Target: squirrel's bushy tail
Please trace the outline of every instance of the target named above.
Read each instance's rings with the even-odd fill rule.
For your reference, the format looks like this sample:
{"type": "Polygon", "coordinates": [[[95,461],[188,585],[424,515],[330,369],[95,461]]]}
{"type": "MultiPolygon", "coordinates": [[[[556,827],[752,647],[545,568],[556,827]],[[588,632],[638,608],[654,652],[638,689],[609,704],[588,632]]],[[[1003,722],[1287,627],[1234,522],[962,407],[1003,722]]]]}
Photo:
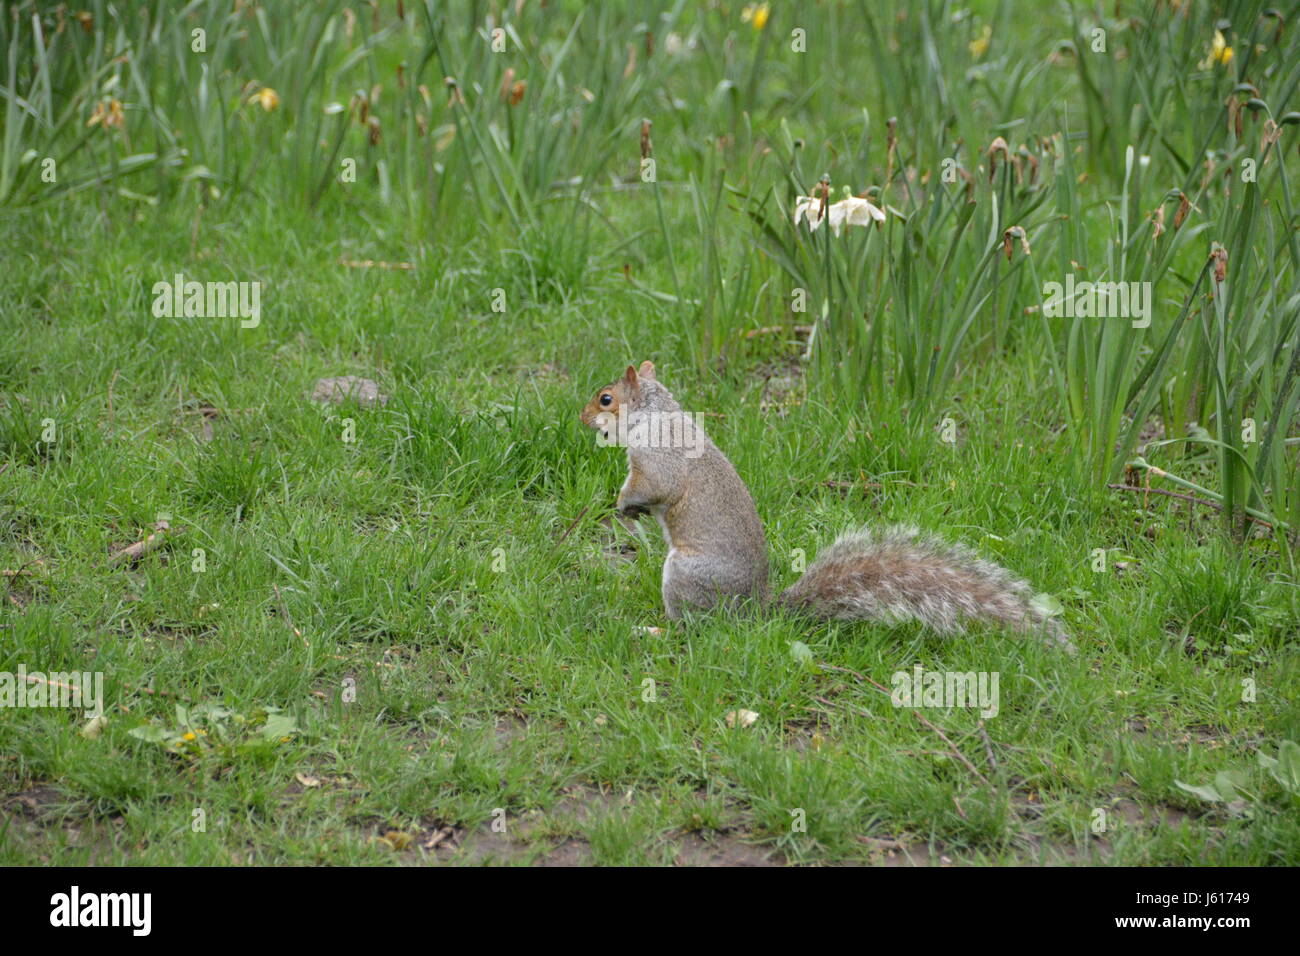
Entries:
{"type": "Polygon", "coordinates": [[[1028,584],[992,562],[981,559],[970,550],[921,533],[914,528],[899,526],[876,531],[866,530],[847,532],[815,558],[802,577],[777,598],[783,606],[824,619],[894,623],[916,620],[942,633],[962,633],[967,619],[993,621],[1021,631],[1043,633],[1050,642],[1074,650],[1067,634],[1058,622],[1039,613],[1030,603],[1033,593],[1028,584]]]}

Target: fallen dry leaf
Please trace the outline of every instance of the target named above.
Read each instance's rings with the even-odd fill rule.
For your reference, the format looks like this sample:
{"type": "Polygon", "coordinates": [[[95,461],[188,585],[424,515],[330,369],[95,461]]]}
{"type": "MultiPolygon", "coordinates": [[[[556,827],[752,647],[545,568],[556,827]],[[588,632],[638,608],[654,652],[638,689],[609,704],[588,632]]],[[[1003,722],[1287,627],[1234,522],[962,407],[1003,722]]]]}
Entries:
{"type": "Polygon", "coordinates": [[[406,850],[413,841],[413,837],[409,834],[401,831],[393,830],[385,831],[384,836],[375,838],[377,842],[385,845],[395,852],[400,852],[406,850]]]}

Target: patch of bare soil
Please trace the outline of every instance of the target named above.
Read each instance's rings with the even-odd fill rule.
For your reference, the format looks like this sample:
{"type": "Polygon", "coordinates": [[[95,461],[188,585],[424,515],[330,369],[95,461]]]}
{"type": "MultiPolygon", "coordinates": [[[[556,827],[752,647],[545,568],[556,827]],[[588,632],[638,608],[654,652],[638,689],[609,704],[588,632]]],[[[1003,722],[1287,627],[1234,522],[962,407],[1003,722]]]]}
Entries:
{"type": "MultiPolygon", "coordinates": [[[[627,795],[582,785],[568,787],[559,803],[547,813],[536,810],[519,816],[508,815],[472,828],[436,820],[426,821],[418,831],[397,832],[380,825],[372,827],[370,837],[400,854],[403,864],[574,866],[592,865],[592,851],[587,841],[576,832],[584,825],[626,810],[632,805],[627,795]]],[[[708,832],[671,832],[664,839],[672,849],[674,866],[780,866],[786,862],[779,853],[748,842],[740,829],[708,832]]]]}
{"type": "Polygon", "coordinates": [[[677,851],[674,866],[723,867],[768,867],[785,865],[785,861],[775,851],[748,843],[732,832],[722,833],[714,832],[707,837],[697,833],[682,834],[674,840],[677,851]]]}
{"type": "Polygon", "coordinates": [[[9,813],[19,813],[36,820],[53,816],[56,808],[63,806],[65,801],[62,795],[52,786],[37,784],[28,789],[11,795],[3,799],[0,805],[9,813]]]}
{"type": "Polygon", "coordinates": [[[1159,743],[1183,747],[1193,744],[1212,750],[1226,748],[1238,749],[1247,754],[1264,743],[1261,735],[1248,733],[1236,733],[1210,724],[1195,724],[1180,728],[1152,726],[1151,719],[1145,716],[1136,715],[1125,719],[1125,727],[1134,736],[1141,739],[1153,739],[1159,743]]]}
{"type": "Polygon", "coordinates": [[[1180,809],[1163,805],[1152,807],[1143,807],[1129,798],[1121,798],[1112,804],[1112,811],[1120,816],[1128,825],[1142,827],[1179,827],[1182,823],[1192,821],[1191,815],[1180,809]]]}
{"type": "Polygon", "coordinates": [[[868,848],[870,861],[873,865],[888,867],[911,867],[950,866],[955,865],[952,859],[940,852],[933,851],[926,843],[902,838],[862,836],[857,839],[868,848]]]}
{"type": "MultiPolygon", "coordinates": [[[[7,822],[18,840],[29,840],[40,846],[48,845],[50,830],[61,831],[62,839],[57,836],[51,838],[61,845],[90,848],[89,864],[94,865],[100,846],[106,850],[114,844],[117,831],[123,826],[124,820],[119,814],[98,820],[70,807],[66,797],[54,787],[47,784],[36,783],[26,789],[0,798],[0,818],[7,822]]],[[[47,853],[41,852],[36,858],[45,864],[59,862],[47,853]]]]}
{"type": "Polygon", "coordinates": [[[765,414],[771,413],[784,418],[790,408],[802,404],[804,397],[806,368],[795,358],[783,364],[760,369],[759,373],[764,380],[759,402],[760,411],[765,414]]]}

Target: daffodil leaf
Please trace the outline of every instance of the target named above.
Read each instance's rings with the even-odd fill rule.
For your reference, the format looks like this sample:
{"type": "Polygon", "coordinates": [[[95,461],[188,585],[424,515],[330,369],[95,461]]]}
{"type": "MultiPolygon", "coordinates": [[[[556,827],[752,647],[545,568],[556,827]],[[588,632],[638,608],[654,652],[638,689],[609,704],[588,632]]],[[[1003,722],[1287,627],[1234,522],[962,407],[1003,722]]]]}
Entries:
{"type": "Polygon", "coordinates": [[[1178,788],[1199,798],[1204,801],[1214,803],[1224,802],[1224,799],[1212,784],[1208,784],[1200,786],[1191,785],[1175,780],[1174,783],[1178,788]]]}

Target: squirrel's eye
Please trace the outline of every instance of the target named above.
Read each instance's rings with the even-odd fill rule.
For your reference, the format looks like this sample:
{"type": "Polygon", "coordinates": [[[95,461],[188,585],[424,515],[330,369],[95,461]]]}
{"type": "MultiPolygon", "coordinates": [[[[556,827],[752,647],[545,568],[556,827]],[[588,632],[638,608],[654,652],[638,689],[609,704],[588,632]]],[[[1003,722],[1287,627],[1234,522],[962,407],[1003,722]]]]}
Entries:
{"type": "Polygon", "coordinates": [[[604,407],[608,407],[612,402],[612,397],[609,393],[601,394],[600,400],[600,404],[604,407]]]}

